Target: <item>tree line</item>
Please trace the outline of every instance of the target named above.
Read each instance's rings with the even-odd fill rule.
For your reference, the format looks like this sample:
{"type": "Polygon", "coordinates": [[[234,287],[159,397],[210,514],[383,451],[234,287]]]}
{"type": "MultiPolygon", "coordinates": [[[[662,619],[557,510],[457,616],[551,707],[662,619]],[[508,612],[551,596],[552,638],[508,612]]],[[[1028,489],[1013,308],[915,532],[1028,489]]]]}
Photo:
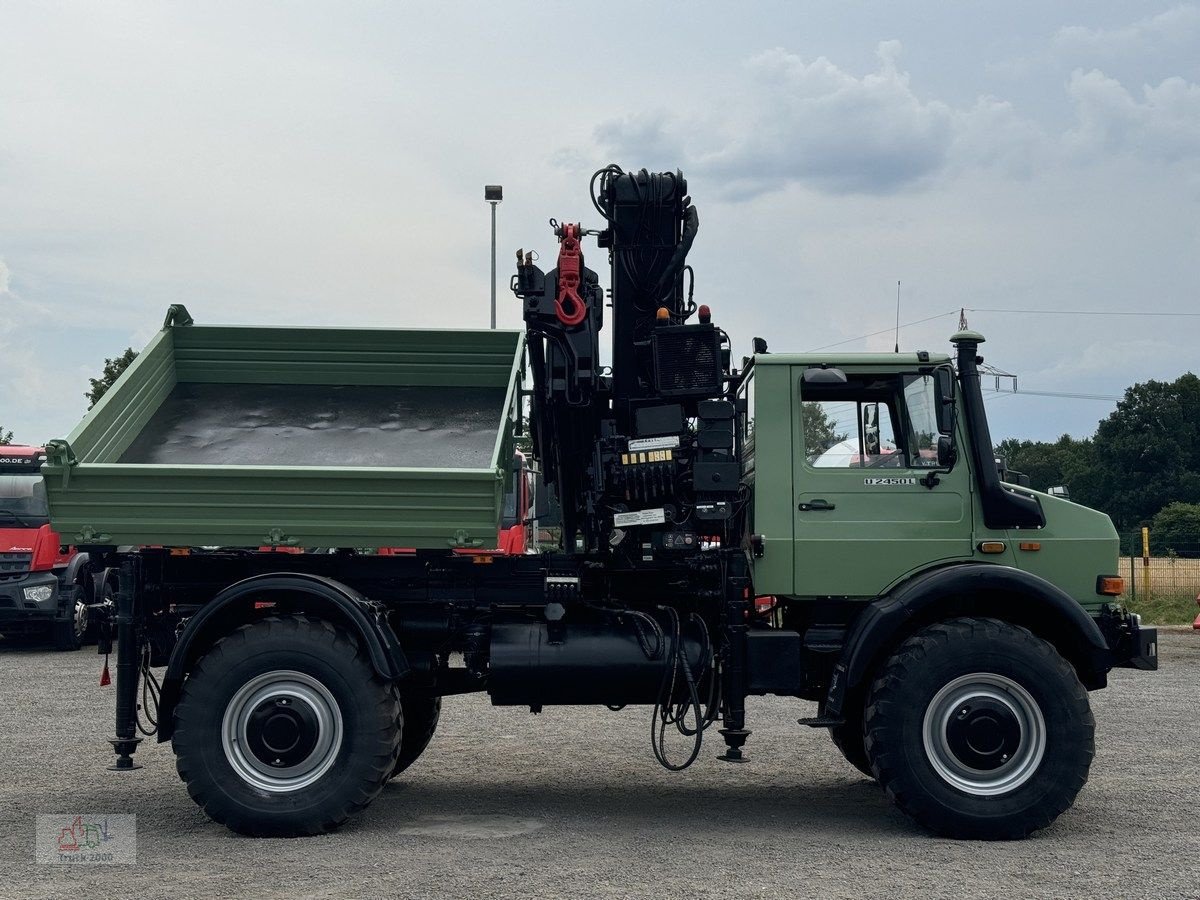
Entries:
{"type": "Polygon", "coordinates": [[[1171,549],[1170,543],[1200,542],[1200,378],[1190,372],[1171,382],[1151,380],[1129,386],[1114,412],[1099,422],[1094,436],[1078,440],[1066,434],[1051,443],[1008,438],[995,447],[996,455],[1005,459],[1008,467],[1029,476],[1032,488],[1043,491],[1058,484],[1068,486],[1071,500],[1106,512],[1122,533],[1149,525],[1159,550],[1171,549]]]}

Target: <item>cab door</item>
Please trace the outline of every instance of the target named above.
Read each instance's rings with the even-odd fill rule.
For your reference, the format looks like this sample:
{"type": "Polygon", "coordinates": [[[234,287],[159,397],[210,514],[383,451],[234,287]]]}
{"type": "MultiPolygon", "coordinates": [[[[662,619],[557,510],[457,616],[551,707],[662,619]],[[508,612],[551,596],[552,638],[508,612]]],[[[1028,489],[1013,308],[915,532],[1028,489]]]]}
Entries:
{"type": "Polygon", "coordinates": [[[805,381],[803,366],[793,367],[792,386],[796,393],[793,439],[794,591],[799,596],[874,597],[905,574],[937,562],[971,557],[971,482],[964,452],[951,467],[938,462],[937,394],[933,372],[845,371],[845,382],[831,381],[826,375],[813,382],[805,381]]]}

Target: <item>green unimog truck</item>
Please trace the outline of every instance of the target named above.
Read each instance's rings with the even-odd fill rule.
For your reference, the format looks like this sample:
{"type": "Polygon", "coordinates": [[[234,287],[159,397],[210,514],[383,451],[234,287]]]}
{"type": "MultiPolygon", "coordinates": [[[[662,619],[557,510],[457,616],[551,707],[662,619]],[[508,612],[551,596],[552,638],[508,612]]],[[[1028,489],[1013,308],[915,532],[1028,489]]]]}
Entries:
{"type": "Polygon", "coordinates": [[[118,574],[115,768],[136,769],[137,727],[172,743],[187,790],[212,818],[248,835],[306,835],[334,829],[419,758],[434,733],[444,698],[478,690],[498,705],[646,705],[656,759],[673,770],[695,762],[709,727],[718,725],[725,763],[745,759],[748,695],[815,702],[797,725],[828,729],[837,748],[919,824],[950,837],[1020,838],[1068,810],[1088,776],[1095,732],[1087,692],[1104,687],[1112,667],[1157,668],[1155,632],[1121,607],[1116,533],[1105,515],[1001,480],[979,386],[980,334],[954,334],[953,353],[785,354],[755,338],[753,354],[738,361],[708,306],[694,303],[686,258],[700,224],[681,173],[626,172],[610,165],[592,179],[599,230],[552,221],[560,248],[556,267],[544,272],[521,250],[511,285],[526,323],[522,332],[202,326],[173,306],[160,333],[69,438],[49,444],[44,472],[53,528],[118,574]],[[531,444],[531,457],[561,511],[561,546],[552,552],[506,555],[495,552],[514,443],[531,444]],[[612,350],[601,360],[606,293],[581,254],[588,233],[608,253],[612,350]],[[151,657],[171,647],[160,689],[151,657]]]}

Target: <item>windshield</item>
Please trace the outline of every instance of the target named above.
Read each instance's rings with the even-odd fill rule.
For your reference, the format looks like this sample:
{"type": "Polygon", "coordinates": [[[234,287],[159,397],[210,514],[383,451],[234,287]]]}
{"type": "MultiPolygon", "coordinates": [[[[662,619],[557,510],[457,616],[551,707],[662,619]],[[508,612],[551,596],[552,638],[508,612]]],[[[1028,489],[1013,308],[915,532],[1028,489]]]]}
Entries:
{"type": "Polygon", "coordinates": [[[49,514],[46,492],[42,476],[27,475],[0,475],[0,527],[16,525],[26,527],[39,526],[46,523],[49,514]]]}

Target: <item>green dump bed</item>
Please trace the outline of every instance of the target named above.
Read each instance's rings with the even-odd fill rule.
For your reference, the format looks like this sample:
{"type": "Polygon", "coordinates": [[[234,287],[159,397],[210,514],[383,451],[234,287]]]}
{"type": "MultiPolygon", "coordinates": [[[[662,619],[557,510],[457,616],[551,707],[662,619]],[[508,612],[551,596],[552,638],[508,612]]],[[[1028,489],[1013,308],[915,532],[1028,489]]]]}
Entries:
{"type": "Polygon", "coordinates": [[[409,547],[423,549],[495,546],[519,403],[524,346],[521,332],[495,331],[197,326],[182,307],[172,307],[165,326],[65,441],[50,441],[45,474],[53,528],[74,544],[193,546],[409,547]]]}

